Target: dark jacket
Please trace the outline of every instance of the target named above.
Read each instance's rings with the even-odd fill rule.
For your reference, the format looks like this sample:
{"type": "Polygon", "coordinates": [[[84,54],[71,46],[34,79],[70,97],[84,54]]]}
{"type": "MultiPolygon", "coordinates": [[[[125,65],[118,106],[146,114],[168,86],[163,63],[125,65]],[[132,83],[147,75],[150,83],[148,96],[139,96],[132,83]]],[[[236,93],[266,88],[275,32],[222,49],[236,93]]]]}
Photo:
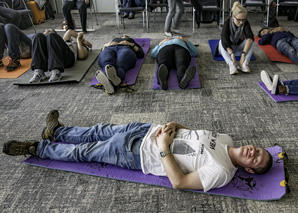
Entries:
{"type": "MultiPolygon", "coordinates": [[[[226,20],[223,27],[221,35],[221,39],[223,48],[226,50],[229,46],[230,49],[232,45],[232,42],[230,40],[230,19],[232,18],[230,18],[226,20]]],[[[252,39],[254,42],[254,36],[249,23],[247,20],[244,24],[243,32],[245,36],[246,39],[252,39]]],[[[240,44],[244,41],[240,39],[239,40],[237,44],[238,45],[240,44]]]]}
{"type": "Polygon", "coordinates": [[[138,59],[139,58],[143,58],[144,56],[144,52],[142,48],[139,44],[134,41],[134,39],[130,38],[115,38],[111,41],[116,42],[127,41],[131,43],[133,43],[138,47],[138,51],[136,52],[135,53],[138,59]]]}

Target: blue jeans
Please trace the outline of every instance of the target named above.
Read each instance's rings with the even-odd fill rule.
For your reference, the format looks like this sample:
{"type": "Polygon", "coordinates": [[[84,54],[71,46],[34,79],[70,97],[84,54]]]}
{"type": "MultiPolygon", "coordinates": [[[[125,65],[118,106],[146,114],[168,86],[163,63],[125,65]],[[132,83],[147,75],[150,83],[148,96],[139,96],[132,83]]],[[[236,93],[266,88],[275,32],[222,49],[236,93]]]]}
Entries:
{"type": "Polygon", "coordinates": [[[61,144],[56,143],[54,144],[47,140],[43,140],[39,143],[36,154],[41,158],[47,158],[64,161],[91,162],[93,161],[107,163],[130,169],[141,170],[140,153],[140,147],[142,140],[148,131],[151,125],[150,123],[140,123],[136,122],[125,125],[104,124],[98,124],[91,127],[59,127],[55,132],[55,141],[64,142],[66,143],[61,144]]]}
{"type": "Polygon", "coordinates": [[[19,45],[22,44],[22,46],[26,46],[30,48],[31,50],[32,46],[32,40],[17,27],[15,25],[11,24],[4,24],[0,23],[0,61],[3,57],[4,49],[6,43],[8,50],[8,54],[11,58],[15,60],[19,60],[21,58],[21,54],[20,50],[19,45]]]}
{"type": "Polygon", "coordinates": [[[182,0],[168,0],[168,9],[167,18],[166,16],[164,31],[166,32],[170,32],[170,30],[171,24],[173,29],[177,29],[178,28],[178,24],[181,17],[184,11],[184,7],[183,2],[182,0]]]}
{"type": "Polygon", "coordinates": [[[286,56],[292,61],[297,64],[298,62],[297,52],[298,50],[298,38],[294,37],[283,38],[277,41],[276,46],[277,50],[281,53],[286,56]]]}
{"type": "Polygon", "coordinates": [[[285,82],[283,82],[285,86],[286,86],[288,90],[288,94],[293,95],[298,95],[298,79],[294,79],[296,80],[292,80],[285,82]]]}
{"type": "MultiPolygon", "coordinates": [[[[145,0],[123,0],[123,7],[127,8],[130,7],[145,7],[145,0]]],[[[134,11],[130,11],[129,14],[133,15],[136,13],[134,11]]],[[[124,12],[124,14],[128,14],[127,12],[124,12]]]]}
{"type": "Polygon", "coordinates": [[[137,57],[134,51],[130,47],[126,46],[111,46],[106,48],[100,53],[100,54],[98,58],[98,64],[103,70],[105,73],[105,66],[108,65],[112,65],[116,68],[117,76],[123,81],[125,77],[125,73],[130,69],[134,67],[136,63],[137,59],[137,57]]]}

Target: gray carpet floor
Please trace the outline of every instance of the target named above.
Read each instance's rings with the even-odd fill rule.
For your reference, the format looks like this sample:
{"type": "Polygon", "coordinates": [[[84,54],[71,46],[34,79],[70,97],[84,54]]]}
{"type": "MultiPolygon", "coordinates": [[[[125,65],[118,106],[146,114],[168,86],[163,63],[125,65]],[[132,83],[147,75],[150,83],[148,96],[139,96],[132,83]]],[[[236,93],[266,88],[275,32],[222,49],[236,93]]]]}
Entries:
{"type": "MultiPolygon", "coordinates": [[[[69,126],[90,126],[99,122],[108,122],[121,124],[134,121],[163,123],[175,121],[194,129],[206,129],[231,134],[236,146],[251,144],[263,147],[269,147],[277,143],[284,147],[290,159],[287,166],[290,176],[289,185],[293,191],[278,201],[262,202],[190,192],[115,180],[68,172],[36,167],[23,164],[24,156],[12,157],[0,153],[0,212],[196,212],[298,212],[297,193],[298,168],[297,164],[298,144],[298,102],[275,103],[258,85],[260,70],[267,70],[271,75],[279,74],[282,80],[298,78],[298,65],[271,62],[257,45],[254,52],[257,60],[250,63],[251,73],[232,76],[228,74],[228,66],[223,62],[213,61],[208,44],[208,39],[219,39],[221,31],[215,24],[204,24],[193,34],[189,15],[182,18],[180,28],[194,44],[198,45],[199,54],[196,58],[202,89],[157,91],[151,89],[156,63],[148,53],[134,87],[135,92],[129,93],[122,88],[116,95],[109,96],[100,90],[88,86],[98,68],[97,61],[93,64],[80,83],[72,83],[38,86],[16,86],[12,84],[32,73],[28,71],[17,79],[0,79],[0,139],[0,147],[8,140],[39,140],[45,123],[46,114],[52,109],[59,109],[61,122],[69,126]]],[[[163,28],[164,14],[151,19],[149,33],[141,27],[141,14],[137,14],[136,19],[125,21],[126,29],[121,28],[121,33],[135,37],[152,38],[149,52],[163,37],[163,28]]],[[[97,14],[99,25],[95,27],[96,31],[87,34],[86,39],[92,41],[94,48],[99,48],[114,37],[119,36],[115,23],[115,14],[97,14]]],[[[39,32],[46,28],[61,28],[62,16],[58,14],[56,19],[36,26],[39,32]]],[[[255,35],[261,27],[262,14],[249,13],[249,19],[255,35]]],[[[287,21],[286,17],[280,17],[280,24],[288,28],[298,37],[298,22],[287,21]]],[[[33,33],[33,27],[26,29],[25,33],[33,33]]],[[[79,24],[79,17],[75,15],[76,23],[79,24]]]]}

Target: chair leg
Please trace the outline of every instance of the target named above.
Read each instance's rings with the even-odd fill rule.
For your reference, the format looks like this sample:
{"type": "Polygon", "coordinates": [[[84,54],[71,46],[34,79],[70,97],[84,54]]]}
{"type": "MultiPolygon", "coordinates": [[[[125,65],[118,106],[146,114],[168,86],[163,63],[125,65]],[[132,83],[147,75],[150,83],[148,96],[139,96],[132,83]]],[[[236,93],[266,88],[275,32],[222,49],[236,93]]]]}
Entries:
{"type": "Polygon", "coordinates": [[[36,29],[31,16],[28,12],[28,14],[29,18],[31,22],[35,32],[36,34],[36,29]]]}

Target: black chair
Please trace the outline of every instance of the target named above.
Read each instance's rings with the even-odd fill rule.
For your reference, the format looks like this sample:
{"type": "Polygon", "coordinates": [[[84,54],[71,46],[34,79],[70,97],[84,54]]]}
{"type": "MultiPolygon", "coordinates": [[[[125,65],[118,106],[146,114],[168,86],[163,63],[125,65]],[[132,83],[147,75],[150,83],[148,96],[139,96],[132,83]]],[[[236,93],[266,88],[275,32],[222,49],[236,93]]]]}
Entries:
{"type": "MultiPolygon", "coordinates": [[[[20,0],[23,5],[23,8],[25,9],[14,10],[17,12],[22,16],[23,15],[28,15],[28,16],[33,27],[36,34],[36,29],[34,24],[33,21],[32,17],[32,13],[30,9],[28,9],[27,5],[24,0],[20,0]]],[[[4,2],[0,2],[0,4],[4,7],[12,9],[14,9],[13,5],[14,3],[14,1],[12,0],[12,4],[11,8],[9,7],[7,3],[4,2]]]]}
{"type": "Polygon", "coordinates": [[[277,0],[277,6],[276,13],[278,17],[278,12],[279,6],[288,6],[286,7],[292,6],[296,6],[296,11],[294,19],[295,20],[297,19],[298,11],[298,0],[277,0]]]}
{"type": "MultiPolygon", "coordinates": [[[[148,26],[148,15],[147,4],[148,4],[147,0],[145,0],[145,7],[131,7],[125,8],[123,5],[123,4],[122,0],[115,0],[115,4],[116,18],[116,22],[119,34],[120,34],[120,23],[119,14],[126,12],[134,11],[135,12],[142,12],[143,18],[143,26],[145,29],[145,21],[146,23],[146,28],[148,33],[149,24],[148,26]]],[[[125,28],[124,17],[123,19],[121,15],[121,25],[122,23],[124,28],[125,28]]]]}
{"type": "Polygon", "coordinates": [[[267,8],[267,14],[266,18],[267,17],[265,26],[268,27],[269,19],[269,10],[270,0],[267,0],[267,3],[266,0],[241,0],[241,4],[245,7],[256,7],[267,8]]]}
{"type": "MultiPolygon", "coordinates": [[[[148,12],[150,12],[154,13],[154,22],[156,19],[157,8],[161,8],[160,9],[161,14],[163,12],[163,8],[165,8],[167,12],[168,11],[168,7],[167,0],[149,0],[148,5],[147,3],[148,12]]],[[[149,18],[150,20],[150,17],[149,18]]]]}

